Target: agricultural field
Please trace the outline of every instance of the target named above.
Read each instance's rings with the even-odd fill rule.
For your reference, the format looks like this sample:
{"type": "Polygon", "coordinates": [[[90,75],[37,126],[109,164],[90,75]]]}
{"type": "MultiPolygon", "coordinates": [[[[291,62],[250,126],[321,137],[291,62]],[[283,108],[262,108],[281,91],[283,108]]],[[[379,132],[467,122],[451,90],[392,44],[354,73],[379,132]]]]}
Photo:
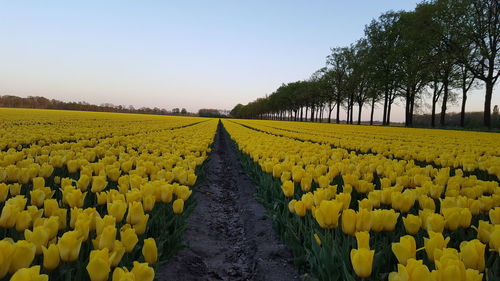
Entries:
{"type": "Polygon", "coordinates": [[[310,274],[303,279],[320,280],[500,280],[500,203],[499,170],[500,134],[400,128],[381,128],[362,126],[247,120],[223,120],[224,125],[240,152],[243,165],[258,185],[257,197],[271,212],[281,236],[293,251],[296,265],[310,274]]]}
{"type": "Polygon", "coordinates": [[[211,150],[210,146],[214,138],[217,121],[199,118],[183,118],[125,114],[13,109],[0,109],[0,208],[0,279],[23,280],[112,280],[153,280],[157,266],[174,254],[180,247],[186,214],[192,206],[190,198],[200,167],[211,150]]]}
{"type": "Polygon", "coordinates": [[[0,280],[7,280],[316,280],[397,280],[472,281],[500,279],[500,134],[491,133],[256,120],[161,116],[132,114],[0,108],[0,280]]]}

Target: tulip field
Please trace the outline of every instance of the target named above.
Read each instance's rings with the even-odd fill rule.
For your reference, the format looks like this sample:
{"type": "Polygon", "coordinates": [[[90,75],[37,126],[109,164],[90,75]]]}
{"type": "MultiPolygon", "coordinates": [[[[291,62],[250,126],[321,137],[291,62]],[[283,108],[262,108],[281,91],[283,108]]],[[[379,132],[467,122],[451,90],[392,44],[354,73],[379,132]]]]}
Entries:
{"type": "Polygon", "coordinates": [[[304,123],[276,121],[240,120],[223,120],[224,125],[240,153],[242,164],[257,184],[257,199],[267,206],[283,239],[291,248],[295,257],[295,264],[305,272],[304,280],[412,280],[459,281],[500,280],[500,189],[499,185],[500,167],[500,134],[455,131],[304,123]]]}
{"type": "Polygon", "coordinates": [[[105,113],[10,109],[0,109],[0,208],[0,279],[13,280],[153,280],[158,264],[172,256],[181,245],[185,217],[190,205],[191,187],[195,184],[199,167],[207,157],[215,132],[217,121],[208,119],[105,113]]]}
{"type": "MultiPolygon", "coordinates": [[[[222,119],[222,125],[228,133],[233,151],[238,157],[243,171],[256,185],[255,198],[266,207],[275,229],[293,254],[293,261],[305,280],[404,280],[463,281],[500,280],[500,134],[475,132],[258,120],[222,119]]],[[[210,157],[219,119],[111,113],[0,108],[0,280],[36,280],[149,281],[161,278],[159,269],[185,245],[183,235],[190,212],[196,206],[192,195],[204,173],[204,163],[210,157]]]]}

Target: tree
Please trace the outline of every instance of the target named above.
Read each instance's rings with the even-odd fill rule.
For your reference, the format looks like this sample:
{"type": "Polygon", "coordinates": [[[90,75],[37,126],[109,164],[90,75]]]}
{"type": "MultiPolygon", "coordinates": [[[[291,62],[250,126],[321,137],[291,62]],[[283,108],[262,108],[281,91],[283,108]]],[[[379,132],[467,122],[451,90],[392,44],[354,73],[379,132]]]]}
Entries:
{"type": "Polygon", "coordinates": [[[458,57],[460,61],[472,74],[472,76],[484,82],[485,88],[484,118],[483,122],[486,127],[491,128],[491,103],[493,88],[500,75],[500,0],[438,0],[437,2],[443,10],[451,15],[451,19],[448,23],[452,29],[454,33],[461,35],[459,39],[447,41],[447,44],[456,49],[460,55],[458,57]]]}
{"type": "Polygon", "coordinates": [[[180,113],[184,115],[187,114],[187,110],[184,108],[183,107],[180,113]]]}

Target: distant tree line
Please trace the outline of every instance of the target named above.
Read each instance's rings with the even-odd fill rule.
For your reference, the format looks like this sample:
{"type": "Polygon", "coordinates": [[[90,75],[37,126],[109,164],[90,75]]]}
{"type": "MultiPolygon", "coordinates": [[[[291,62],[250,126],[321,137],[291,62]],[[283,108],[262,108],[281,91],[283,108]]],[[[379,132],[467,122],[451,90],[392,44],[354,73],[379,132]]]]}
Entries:
{"type": "Polygon", "coordinates": [[[367,106],[370,111],[370,124],[373,124],[374,109],[380,104],[383,110],[383,125],[390,125],[392,107],[397,99],[405,104],[405,126],[412,126],[416,110],[430,100],[431,113],[430,126],[436,126],[438,120],[440,126],[445,126],[448,107],[452,102],[461,100],[460,126],[465,126],[466,104],[469,92],[473,88],[484,88],[484,111],[482,123],[484,127],[492,128],[491,103],[494,86],[500,74],[500,0],[433,0],[420,3],[413,11],[389,11],[365,26],[364,37],[349,46],[332,48],[326,59],[326,66],[316,72],[307,80],[283,84],[273,93],[244,105],[238,103],[231,112],[232,117],[303,121],[332,122],[333,117],[336,123],[340,122],[340,107],[345,109],[347,123],[353,124],[355,107],[357,111],[357,123],[361,124],[361,111],[367,106]]]}
{"type": "Polygon", "coordinates": [[[99,105],[95,105],[84,102],[65,102],[53,99],[48,99],[44,97],[36,96],[30,96],[25,98],[11,95],[0,96],[0,107],[19,108],[49,109],[70,110],[104,112],[134,113],[143,114],[168,115],[188,115],[188,111],[184,108],[181,110],[174,108],[171,112],[165,109],[161,109],[157,107],[151,108],[147,107],[135,108],[131,105],[127,106],[118,105],[114,105],[110,103],[106,103],[99,105]]]}

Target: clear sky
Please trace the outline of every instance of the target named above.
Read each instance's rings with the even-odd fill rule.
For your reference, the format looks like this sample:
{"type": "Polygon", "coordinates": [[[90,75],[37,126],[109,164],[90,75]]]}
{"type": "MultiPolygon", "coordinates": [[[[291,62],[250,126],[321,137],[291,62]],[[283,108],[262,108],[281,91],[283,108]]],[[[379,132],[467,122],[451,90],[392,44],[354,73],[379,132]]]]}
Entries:
{"type": "MultiPolygon", "coordinates": [[[[191,111],[206,108],[231,109],[236,103],[245,103],[272,92],[282,83],[304,79],[323,66],[331,47],[348,45],[362,36],[364,26],[387,10],[412,10],[418,1],[402,0],[317,1],[313,0],[193,1],[27,1],[0,1],[0,95],[10,94],[21,96],[37,95],[68,101],[84,101],[97,104],[105,103],[166,108],[184,107],[191,111]]],[[[483,91],[470,97],[468,110],[482,110],[483,91]]],[[[403,120],[403,109],[396,108],[393,115],[395,120],[403,120]]],[[[492,104],[500,104],[500,95],[496,89],[492,104]]]]}

